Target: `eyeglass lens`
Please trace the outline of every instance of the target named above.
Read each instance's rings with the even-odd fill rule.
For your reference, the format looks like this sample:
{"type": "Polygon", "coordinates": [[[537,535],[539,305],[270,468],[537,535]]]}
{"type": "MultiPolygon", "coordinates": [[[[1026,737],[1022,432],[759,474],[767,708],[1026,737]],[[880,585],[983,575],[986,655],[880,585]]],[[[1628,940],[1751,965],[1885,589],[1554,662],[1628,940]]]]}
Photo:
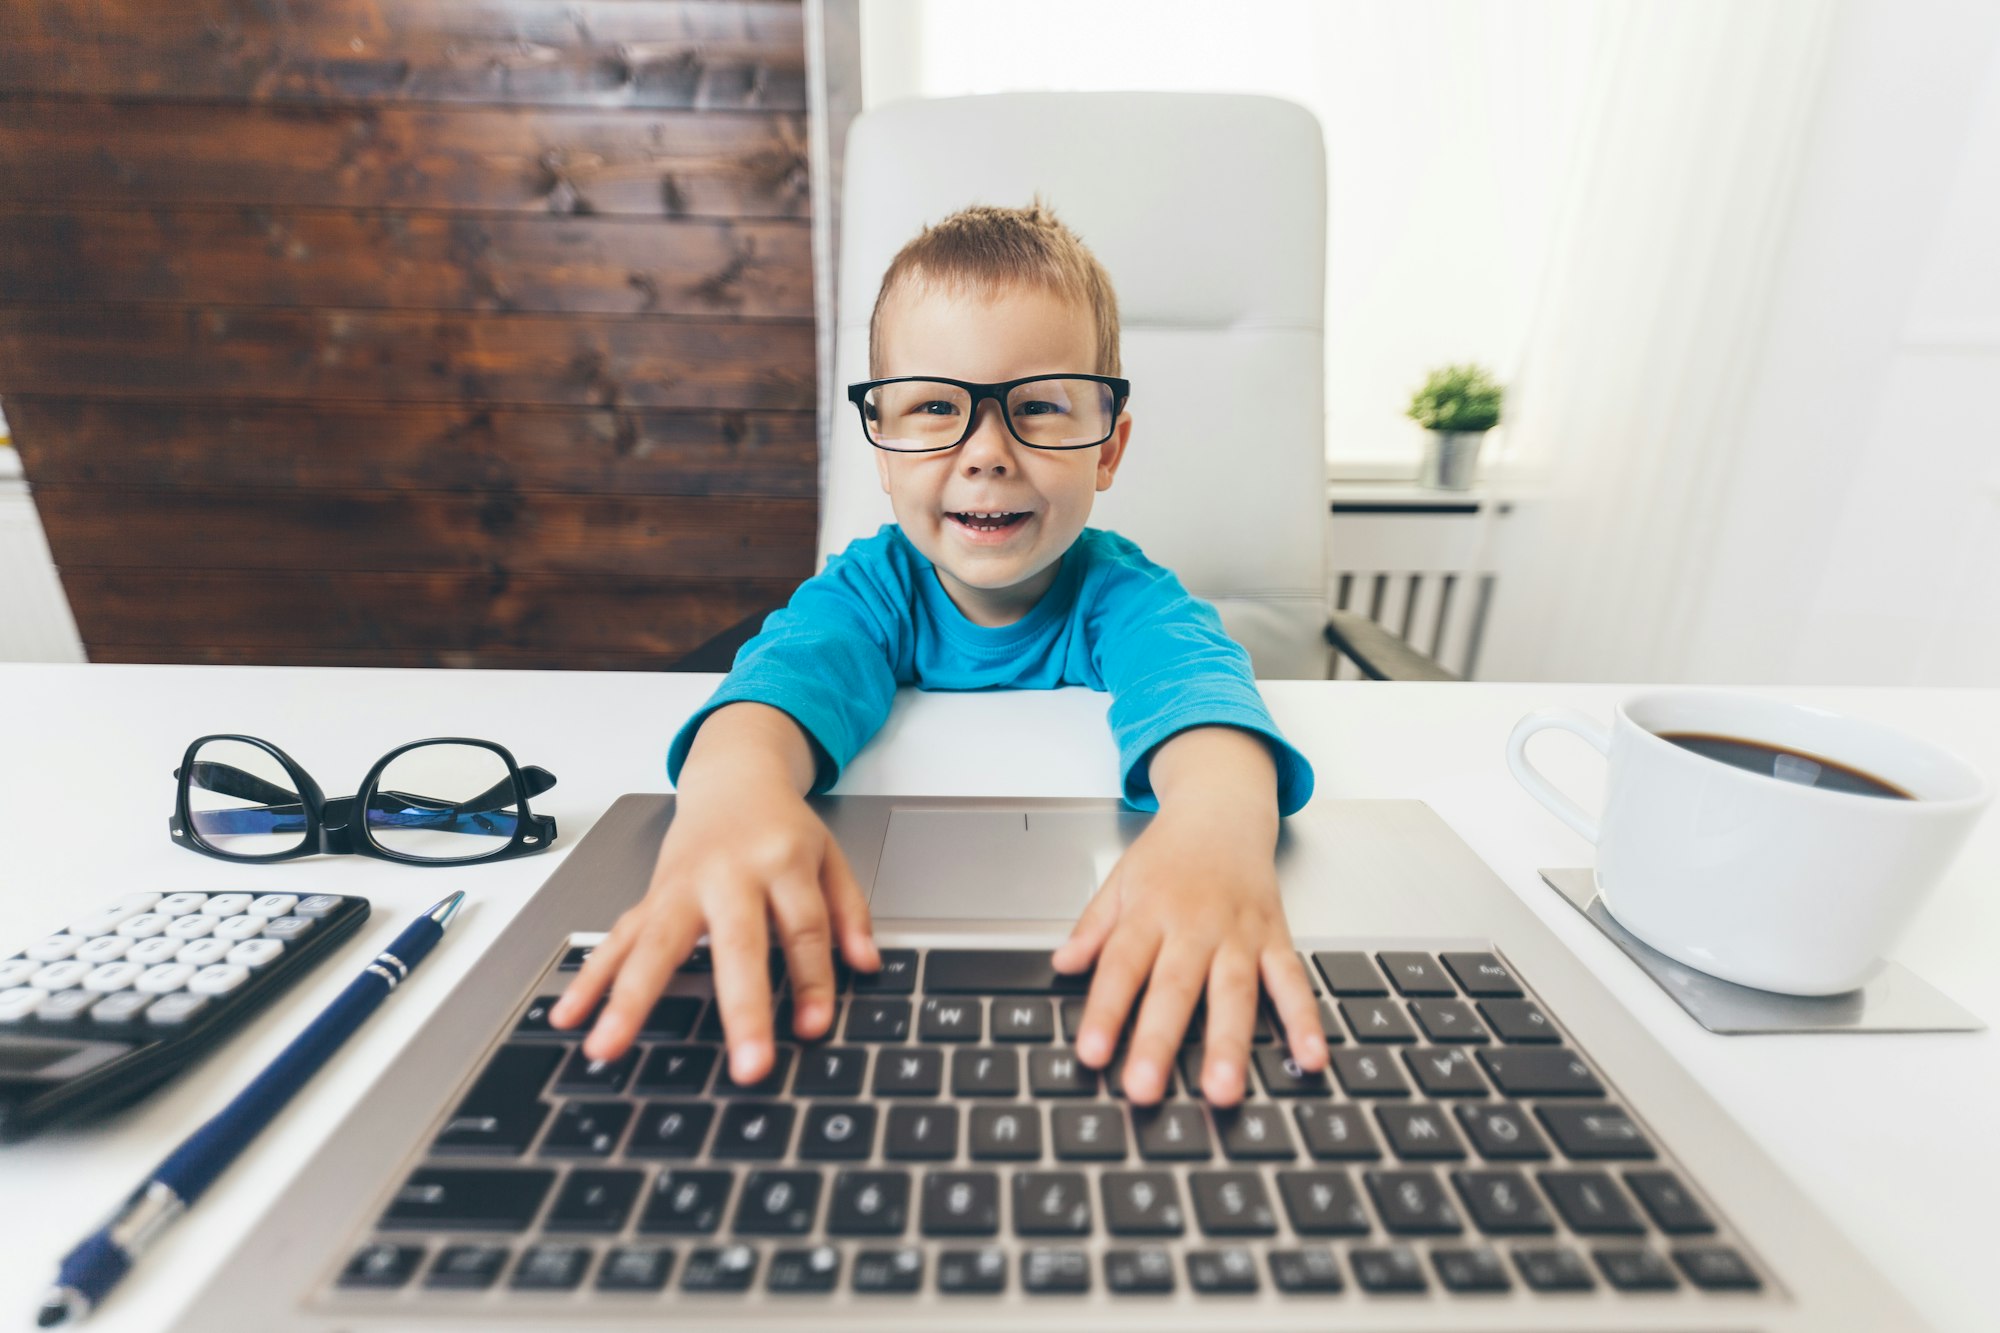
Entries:
{"type": "Polygon", "coordinates": [[[446,743],[420,746],[400,754],[383,769],[365,814],[371,840],[387,851],[432,860],[471,860],[505,851],[515,833],[518,820],[518,794],[504,760],[496,752],[482,747],[446,743]]]}
{"type": "Polygon", "coordinates": [[[217,739],[205,742],[195,753],[191,770],[186,774],[190,823],[198,839],[215,850],[231,855],[252,857],[292,851],[305,840],[307,828],[304,807],[283,764],[265,750],[238,740],[217,739]]]}
{"type": "MultiPolygon", "coordinates": [[[[1008,390],[1005,400],[1007,419],[1016,437],[1030,446],[1045,448],[1078,448],[1100,443],[1110,436],[1115,417],[1111,386],[1087,379],[1058,377],[1027,382],[1008,390]]],[[[969,391],[944,381],[908,380],[877,386],[865,395],[862,414],[872,443],[890,450],[922,451],[950,448],[966,436],[972,401],[969,391]]]]}

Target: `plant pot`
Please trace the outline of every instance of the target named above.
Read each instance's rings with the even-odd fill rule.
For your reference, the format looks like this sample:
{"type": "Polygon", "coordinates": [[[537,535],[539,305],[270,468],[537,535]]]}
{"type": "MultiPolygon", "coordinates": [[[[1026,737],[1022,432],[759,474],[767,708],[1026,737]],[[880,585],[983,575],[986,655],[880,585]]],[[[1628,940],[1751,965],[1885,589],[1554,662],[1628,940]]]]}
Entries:
{"type": "Polygon", "coordinates": [[[1480,446],[1485,435],[1484,431],[1456,432],[1430,431],[1426,442],[1418,484],[1428,488],[1450,490],[1467,490],[1473,485],[1480,446]]]}

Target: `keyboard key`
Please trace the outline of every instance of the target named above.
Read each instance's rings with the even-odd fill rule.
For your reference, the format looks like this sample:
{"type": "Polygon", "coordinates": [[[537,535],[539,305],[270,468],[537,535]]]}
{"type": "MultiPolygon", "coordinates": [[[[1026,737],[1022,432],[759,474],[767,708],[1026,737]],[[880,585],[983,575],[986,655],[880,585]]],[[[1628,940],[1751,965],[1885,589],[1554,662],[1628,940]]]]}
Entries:
{"type": "Polygon", "coordinates": [[[1401,1235],[1437,1234],[1458,1234],[1464,1229],[1458,1215],[1434,1173],[1426,1170],[1370,1170],[1364,1173],[1369,1191],[1388,1230],[1401,1235]]]}
{"type": "Polygon", "coordinates": [[[994,1235],[998,1232],[999,1196],[998,1176],[991,1171],[930,1171],[924,1179],[921,1229],[928,1236],[994,1235]]]}
{"type": "Polygon", "coordinates": [[[1198,1293],[1222,1295],[1255,1293],[1259,1288],[1257,1269],[1251,1250],[1241,1247],[1225,1247],[1216,1249],[1189,1251],[1186,1255],[1190,1284],[1198,1293]]]}
{"type": "Polygon", "coordinates": [[[569,1173],[557,1195],[544,1226],[548,1231],[610,1233],[622,1231],[643,1183],[643,1172],[633,1170],[577,1169],[569,1173]]]}
{"type": "Polygon", "coordinates": [[[580,971],[596,946],[572,946],[567,949],[558,969],[560,971],[580,971]]]}
{"type": "Polygon", "coordinates": [[[1464,1144],[1452,1126],[1444,1108],[1433,1104],[1405,1105],[1378,1105],[1374,1110],[1386,1138],[1398,1157],[1404,1161],[1461,1160],[1466,1156],[1464,1144]]]}
{"type": "Polygon", "coordinates": [[[706,1086],[709,1075],[717,1060],[718,1050],[711,1046],[667,1045],[653,1047],[647,1054],[632,1085],[632,1092],[643,1094],[666,1094],[689,1095],[699,1094],[706,1086]]]}
{"type": "Polygon", "coordinates": [[[519,1290],[560,1291],[572,1290],[580,1285],[591,1258],[591,1252],[586,1246],[574,1245],[537,1244],[526,1249],[517,1261],[510,1279],[510,1287],[519,1290]]]}
{"type": "Polygon", "coordinates": [[[1543,1105],[1537,1107],[1537,1114],[1562,1152],[1570,1158],[1581,1160],[1616,1159],[1653,1159],[1657,1154],[1643,1133],[1624,1110],[1612,1105],[1543,1105]]]}
{"type": "Polygon", "coordinates": [[[1367,1235],[1373,1229],[1358,1190],[1345,1172],[1318,1170],[1284,1170],[1277,1173],[1279,1191],[1294,1230],[1302,1236],[1367,1235]]]}
{"type": "Polygon", "coordinates": [[[1510,1097],[1531,1096],[1581,1096],[1604,1097],[1605,1090],[1581,1059],[1573,1051],[1561,1047],[1540,1049],[1511,1049],[1479,1050],[1477,1056],[1503,1095],[1510,1097]]]}
{"type": "Polygon", "coordinates": [[[719,1225],[733,1185],[733,1174],[727,1170],[678,1170],[664,1171],[656,1178],[639,1221],[638,1230],[643,1233],[708,1234],[714,1232],[719,1225]]]}
{"type": "Polygon", "coordinates": [[[1308,1096],[1323,1096],[1330,1090],[1326,1074],[1321,1071],[1306,1072],[1284,1048],[1274,1046],[1254,1051],[1253,1059],[1268,1094],[1273,1097],[1308,1096]]]}
{"type": "Polygon", "coordinates": [[[1456,1171],[1451,1177],[1479,1229],[1488,1235],[1549,1234],[1555,1229],[1552,1220],[1523,1173],[1512,1170],[1456,1171]]]}
{"type": "Polygon", "coordinates": [[[1621,1249],[1599,1248],[1592,1251],[1593,1259],[1610,1284],[1620,1290],[1630,1292],[1652,1292],[1673,1290],[1680,1284],[1673,1270],[1661,1256],[1648,1248],[1621,1249]]]}
{"type": "Polygon", "coordinates": [[[850,1097],[861,1095],[869,1053],[866,1047],[816,1046],[802,1052],[793,1090],[796,1095],[850,1097]]]}
{"type": "Polygon", "coordinates": [[[1169,1294],[1174,1290],[1175,1280],[1172,1256],[1167,1250],[1155,1246],[1132,1249],[1106,1250],[1103,1259],[1107,1288],[1120,1294],[1169,1294]]]}
{"type": "Polygon", "coordinates": [[[674,1252],[667,1247],[619,1246],[607,1251],[600,1265],[595,1285],[597,1290],[611,1292],[658,1292],[665,1287],[673,1264],[674,1252]]]}
{"type": "Polygon", "coordinates": [[[1099,1177],[1107,1228],[1111,1234],[1121,1236],[1179,1236],[1184,1230],[1185,1218],[1173,1172],[1161,1170],[1106,1171],[1099,1177]]]}
{"type": "Polygon", "coordinates": [[[851,1283],[853,1291],[862,1294],[913,1294],[921,1290],[924,1267],[924,1252],[914,1246],[895,1249],[868,1249],[859,1251],[855,1257],[851,1283]]]}
{"type": "Polygon", "coordinates": [[[818,1172],[811,1170],[756,1170],[749,1173],[740,1192],[733,1228],[738,1234],[761,1235],[798,1235],[810,1232],[816,1217],[822,1182],[818,1172]]]}
{"type": "Polygon", "coordinates": [[[750,1102],[745,1101],[726,1104],[710,1152],[715,1158],[776,1159],[785,1155],[796,1115],[796,1107],[790,1103],[750,1102]]]}
{"type": "Polygon", "coordinates": [[[859,1103],[815,1103],[808,1109],[798,1145],[798,1156],[810,1160],[864,1160],[872,1155],[879,1109],[871,1105],[859,1103]]]}
{"type": "Polygon", "coordinates": [[[637,1116],[637,1122],[626,1148],[627,1156],[653,1158],[691,1158],[699,1153],[715,1114],[715,1107],[711,1103],[686,1101],[653,1101],[643,1104],[637,1116]]]}
{"type": "Polygon", "coordinates": [[[1312,955],[1331,993],[1336,996],[1379,996],[1388,994],[1388,988],[1374,963],[1365,952],[1322,951],[1312,955]]]}
{"type": "Polygon", "coordinates": [[[1411,1011],[1425,1034],[1432,1042],[1482,1044],[1490,1040],[1471,1008],[1464,1001],[1453,999],[1417,999],[1410,1003],[1411,1011]]]}
{"type": "Polygon", "coordinates": [[[1343,1280],[1338,1263],[1330,1249],[1320,1247],[1307,1249],[1273,1250],[1267,1256],[1274,1284],[1282,1291],[1295,1294],[1335,1293],[1343,1289],[1343,1280]]]}
{"type": "Polygon", "coordinates": [[[1090,1262],[1088,1253],[1080,1249],[1032,1247],[1023,1251],[1021,1258],[1022,1281],[1023,1289],[1032,1294],[1084,1294],[1090,1290],[1090,1262]]]}
{"type": "Polygon", "coordinates": [[[1535,1291],[1548,1293],[1588,1291],[1596,1286],[1595,1280],[1579,1255],[1573,1250],[1557,1247],[1528,1249],[1517,1247],[1512,1252],[1515,1265],[1527,1285],[1535,1291]]]}
{"type": "Polygon", "coordinates": [[[1329,1054],[1336,1078],[1349,1097],[1404,1097],[1410,1094],[1410,1087],[1385,1052],[1365,1050],[1333,1050],[1329,1054]]]}
{"type": "Polygon", "coordinates": [[[1413,1293],[1426,1291],[1428,1284],[1416,1253],[1408,1247],[1399,1245],[1383,1248],[1354,1249],[1349,1256],[1357,1282],[1364,1290],[1379,1294],[1413,1293]]]}
{"type": "Polygon", "coordinates": [[[433,1141],[431,1152],[440,1156],[518,1156],[525,1151],[548,1117],[551,1107],[538,1100],[476,1103],[470,1095],[433,1141]]]}
{"type": "Polygon", "coordinates": [[[431,1288],[469,1290],[482,1290],[493,1286],[506,1265],[511,1253],[505,1246],[460,1244],[448,1246],[441,1250],[425,1277],[425,1285],[431,1288]]]}
{"type": "Polygon", "coordinates": [[[613,1101],[567,1101],[562,1104],[541,1146],[540,1156],[607,1157],[614,1151],[632,1117],[633,1107],[630,1103],[613,1101]]]}
{"type": "Polygon", "coordinates": [[[1206,1116],[1199,1105],[1187,1102],[1173,1102],[1150,1107],[1133,1108],[1131,1114],[1139,1155],[1148,1160],[1172,1160],[1207,1161],[1213,1156],[1213,1148],[1206,1116]]]}
{"type": "Polygon", "coordinates": [[[1188,1181],[1196,1216],[1204,1233],[1211,1236],[1258,1236],[1276,1234],[1276,1218],[1261,1175],[1254,1171],[1215,1171],[1197,1170],[1189,1172],[1188,1181]]]}
{"type": "Polygon", "coordinates": [[[1053,1007],[1047,999],[1026,999],[994,1000],[991,1015],[992,1037],[994,1041],[1047,1043],[1054,1040],[1053,1007]]]}
{"type": "Polygon", "coordinates": [[[1114,1105],[1057,1105],[1051,1109],[1053,1142],[1056,1157],[1065,1160],[1123,1160],[1127,1154],[1126,1124],[1122,1107],[1114,1105]]]}
{"type": "Polygon", "coordinates": [[[1021,1236],[1084,1236],[1091,1232],[1091,1213],[1088,1181],[1084,1173],[1072,1171],[1016,1171],[1012,1180],[1013,1210],[1015,1233],[1021,1236]]]}
{"type": "Polygon", "coordinates": [[[572,1051],[569,1058],[557,1075],[554,1091],[566,1094],[599,1094],[614,1095],[622,1092],[639,1060],[642,1048],[632,1047],[615,1060],[603,1061],[592,1059],[580,1047],[572,1051]]]}
{"type": "Polygon", "coordinates": [[[1094,1097],[1098,1091],[1099,1077],[1098,1072],[1084,1065],[1068,1049],[1031,1050],[1028,1054],[1028,1069],[1030,1092],[1037,1097],[1094,1097]]]}
{"type": "Polygon", "coordinates": [[[355,1253],[336,1281],[341,1288],[398,1289],[407,1284],[424,1257],[425,1251],[422,1246],[375,1243],[363,1247],[355,1253]]]}
{"type": "Polygon", "coordinates": [[[1456,987],[1431,955],[1420,952],[1383,952],[1378,955],[1381,966],[1397,989],[1403,996],[1451,996],[1456,994],[1456,987]]]}
{"type": "Polygon", "coordinates": [[[899,1236],[907,1226],[910,1186],[909,1173],[901,1171],[843,1170],[836,1176],[826,1225],[829,1235],[899,1236]]]}
{"type": "Polygon", "coordinates": [[[553,1184],[555,1172],[544,1169],[462,1168],[424,1167],[414,1171],[392,1200],[377,1226],[384,1230],[521,1231],[532,1221],[553,1184]]]}
{"type": "Polygon", "coordinates": [[[1761,1279],[1736,1250],[1723,1246],[1682,1246],[1672,1251],[1674,1261],[1695,1285],[1705,1290],[1718,1291],[1752,1291],[1762,1289],[1761,1279]]]}
{"type": "MultiPolygon", "coordinates": [[[[1126,1048],[1121,1047],[1104,1071],[1106,1090],[1111,1097],[1123,1099],[1126,1095],[1123,1083],[1123,1076],[1129,1052],[1126,1048]]],[[[1177,1090],[1173,1068],[1170,1062],[1165,1071],[1161,1096],[1173,1096],[1177,1090]]]]}
{"type": "Polygon", "coordinates": [[[1484,1293],[1503,1292],[1511,1289],[1512,1284],[1498,1254],[1489,1249],[1436,1248],[1431,1253],[1432,1263],[1443,1285],[1451,1291],[1462,1293],[1484,1293]]]}
{"type": "Polygon", "coordinates": [[[983,1009],[978,999],[941,999],[934,997],[925,999],[918,1012],[918,1035],[921,1040],[931,1042],[977,1042],[983,1034],[983,1009]]]}
{"type": "Polygon", "coordinates": [[[934,1097],[941,1090],[943,1075],[943,1052],[934,1049],[913,1048],[882,1052],[876,1062],[873,1089],[875,1096],[908,1097],[934,1097]]]}
{"type": "Polygon", "coordinates": [[[1015,1097],[1020,1089],[1020,1064],[1018,1051],[1006,1048],[966,1048],[953,1051],[952,1070],[952,1092],[955,1097],[1015,1097]]]}
{"type": "Polygon", "coordinates": [[[683,1041],[692,1034],[703,1003],[699,998],[683,996],[666,996],[656,1001],[641,1024],[640,1039],[651,1042],[683,1041]]]}
{"type": "Polygon", "coordinates": [[[1490,1160],[1546,1160],[1551,1156],[1547,1143],[1524,1109],[1511,1103],[1463,1104],[1454,1108],[1460,1123],[1482,1156],[1490,1160]]]}
{"type": "Polygon", "coordinates": [[[1699,1203],[1689,1194],[1675,1175],[1667,1171],[1627,1171],[1625,1182],[1660,1229],[1671,1235],[1708,1234],[1715,1230],[1715,1224],[1699,1203]]]}
{"type": "Polygon", "coordinates": [[[1040,950],[931,949],[924,965],[924,990],[927,995],[1034,995],[1083,994],[1089,989],[1090,973],[1072,976],[1057,974],[1050,965],[1050,952],[1040,950]]]}
{"type": "Polygon", "coordinates": [[[712,1096],[775,1096],[782,1091],[797,1050],[789,1045],[779,1044],[774,1047],[772,1064],[768,1072],[750,1085],[736,1082],[726,1062],[722,1064],[717,1074],[712,1096]]]}
{"type": "MultiPolygon", "coordinates": [[[[1206,1099],[1205,1085],[1205,1045],[1186,1045],[1182,1050],[1179,1059],[1183,1078],[1191,1096],[1199,1096],[1206,1099]]],[[[1247,1066],[1243,1069],[1239,1098],[1249,1096],[1251,1091],[1250,1074],[1247,1066]]]]}
{"type": "Polygon", "coordinates": [[[938,1272],[938,1290],[945,1294],[993,1294],[1005,1291],[1007,1271],[1007,1255],[1000,1247],[944,1250],[939,1253],[938,1272]]]}
{"type": "Polygon", "coordinates": [[[1297,1154],[1281,1108],[1267,1103],[1248,1103],[1229,1108],[1216,1108],[1214,1114],[1224,1153],[1233,1160],[1291,1160],[1297,1154]]]}
{"type": "Polygon", "coordinates": [[[779,1249],[773,1254],[766,1281],[766,1290],[780,1294],[822,1293],[833,1290],[838,1280],[841,1256],[835,1247],[826,1244],[812,1247],[779,1249]]]}
{"type": "Polygon", "coordinates": [[[902,1042],[909,1037],[912,1004],[907,1000],[866,1000],[858,998],[849,1004],[844,1039],[850,1042],[902,1042]]]}
{"type": "Polygon", "coordinates": [[[745,1291],[753,1284],[759,1256],[754,1248],[744,1244],[734,1244],[723,1247],[705,1247],[692,1250],[682,1274],[680,1287],[684,1292],[700,1293],[745,1291]]]}
{"type": "Polygon", "coordinates": [[[1315,1159],[1323,1161],[1373,1160],[1381,1157],[1381,1149],[1360,1107],[1322,1102],[1308,1102],[1294,1107],[1294,1114],[1309,1151],[1315,1159]]]}
{"type": "Polygon", "coordinates": [[[910,994],[914,989],[918,967],[917,951],[913,949],[880,949],[881,967],[876,973],[852,972],[851,989],[856,994],[910,994]]]}
{"type": "Polygon", "coordinates": [[[1401,1004],[1393,999],[1347,999],[1339,1002],[1339,1009],[1358,1041],[1372,1043],[1403,1043],[1417,1041],[1417,1034],[1404,1014],[1401,1004]]]}
{"type": "Polygon", "coordinates": [[[1522,993],[1518,983],[1510,971],[1492,952],[1446,952],[1441,955],[1442,962],[1466,994],[1476,997],[1519,997],[1522,993]]]}
{"type": "Polygon", "coordinates": [[[553,995],[539,996],[531,1002],[518,1021],[512,1034],[513,1039],[573,1039],[577,1032],[588,1028],[589,1023],[584,1024],[582,1029],[559,1031],[551,1026],[549,1015],[560,997],[553,995]]]}
{"type": "Polygon", "coordinates": [[[1540,1184],[1566,1223],[1578,1233],[1589,1235],[1643,1234],[1644,1226],[1607,1173],[1600,1171],[1544,1171],[1539,1174],[1540,1184]]]}
{"type": "Polygon", "coordinates": [[[900,1105],[890,1107],[883,1155],[890,1160],[947,1161],[957,1157],[960,1109],[950,1105],[912,1106],[900,1105]]]}
{"type": "Polygon", "coordinates": [[[1007,1105],[1003,1106],[974,1106],[971,1111],[968,1150],[973,1160],[1039,1160],[1043,1150],[1042,1114],[1038,1106],[1007,1105]]]}

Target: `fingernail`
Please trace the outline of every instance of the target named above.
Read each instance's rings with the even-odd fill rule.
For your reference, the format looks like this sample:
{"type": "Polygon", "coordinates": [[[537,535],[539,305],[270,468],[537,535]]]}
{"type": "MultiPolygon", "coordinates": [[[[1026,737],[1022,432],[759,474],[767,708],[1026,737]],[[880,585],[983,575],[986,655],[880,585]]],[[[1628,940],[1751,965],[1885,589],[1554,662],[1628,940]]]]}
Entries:
{"type": "Polygon", "coordinates": [[[1078,1042],[1078,1054],[1087,1064],[1096,1064],[1107,1058],[1109,1051],[1109,1044],[1100,1032],[1090,1031],[1080,1035],[1078,1042]]]}
{"type": "Polygon", "coordinates": [[[750,1072],[756,1052],[755,1043],[743,1043],[734,1049],[731,1056],[733,1077],[740,1083],[751,1082],[750,1072]]]}

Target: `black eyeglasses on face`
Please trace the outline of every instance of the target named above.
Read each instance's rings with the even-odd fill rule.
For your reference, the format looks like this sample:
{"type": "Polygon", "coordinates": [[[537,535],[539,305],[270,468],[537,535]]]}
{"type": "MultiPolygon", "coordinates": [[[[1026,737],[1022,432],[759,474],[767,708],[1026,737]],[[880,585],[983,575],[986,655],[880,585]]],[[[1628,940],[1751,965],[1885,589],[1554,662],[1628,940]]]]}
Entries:
{"type": "Polygon", "coordinates": [[[354,796],[327,799],[316,781],[279,748],[254,736],[220,734],[201,737],[189,746],[176,773],[177,795],[169,830],[176,843],[210,856],[242,862],[273,862],[316,854],[360,854],[409,864],[443,865],[503,859],[545,850],[557,837],[554,819],[530,812],[527,800],[552,788],[556,777],[540,767],[520,768],[504,746],[471,738],[433,738],[402,745],[374,763],[354,796]]]}
{"type": "Polygon", "coordinates": [[[1091,448],[1109,441],[1130,391],[1129,380],[1090,373],[1031,377],[995,383],[978,383],[935,377],[898,377],[850,384],[847,397],[856,405],[868,441],[877,448],[900,453],[927,453],[953,449],[964,443],[974,429],[979,402],[989,398],[997,401],[1012,437],[1029,448],[1056,451],[1091,448]]]}

